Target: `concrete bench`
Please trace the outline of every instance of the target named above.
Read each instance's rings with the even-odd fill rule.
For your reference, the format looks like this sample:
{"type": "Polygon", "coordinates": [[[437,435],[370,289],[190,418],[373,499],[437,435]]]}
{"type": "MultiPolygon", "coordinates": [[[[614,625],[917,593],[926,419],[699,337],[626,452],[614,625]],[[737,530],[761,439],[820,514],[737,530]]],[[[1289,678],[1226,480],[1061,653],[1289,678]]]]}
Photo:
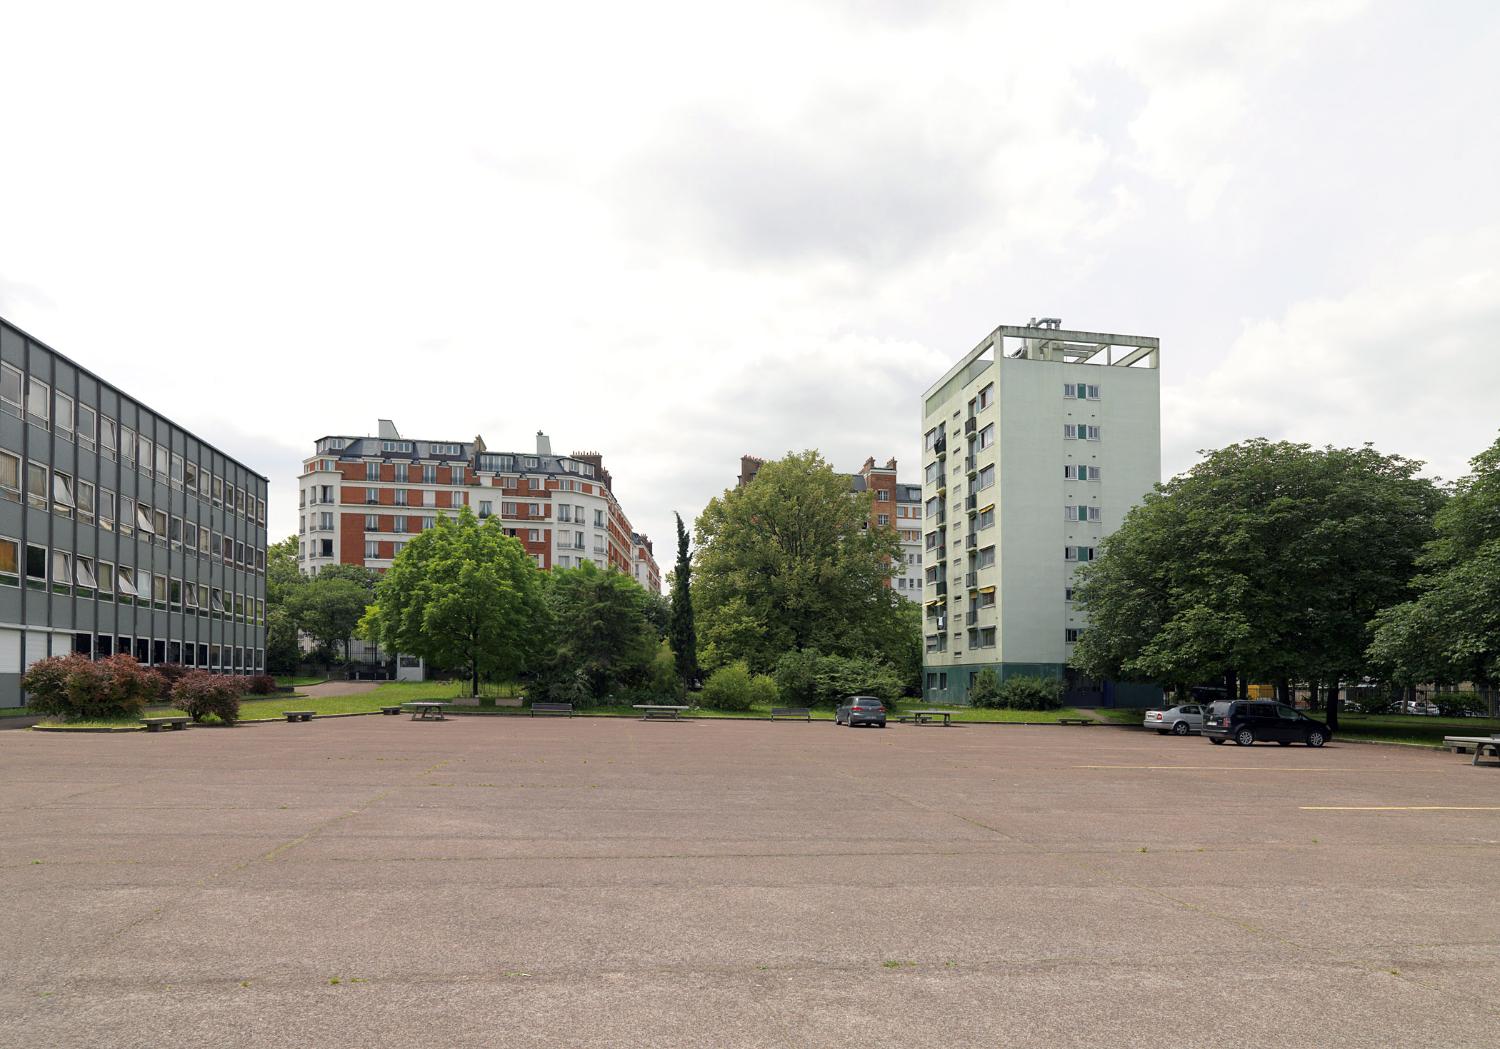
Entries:
{"type": "Polygon", "coordinates": [[[173,730],[184,730],[191,719],[186,716],[164,716],[144,718],[140,719],[148,732],[155,732],[167,727],[173,730]]]}
{"type": "Polygon", "coordinates": [[[1476,766],[1481,764],[1481,759],[1487,754],[1495,759],[1494,764],[1500,767],[1500,733],[1489,737],[1470,737],[1448,736],[1444,738],[1444,745],[1451,751],[1461,753],[1473,752],[1472,764],[1476,766]]]}
{"type": "Polygon", "coordinates": [[[680,713],[689,709],[686,705],[632,704],[633,708],[643,710],[642,720],[653,720],[662,719],[677,720],[680,713]]]}
{"type": "Polygon", "coordinates": [[[533,717],[538,712],[549,715],[560,715],[565,714],[571,718],[574,710],[572,703],[536,702],[530,706],[530,713],[533,717]]]}
{"type": "Polygon", "coordinates": [[[444,712],[444,704],[440,702],[420,701],[405,704],[405,708],[410,711],[412,715],[411,720],[446,720],[444,712]]]}
{"type": "Polygon", "coordinates": [[[315,711],[282,711],[283,714],[288,722],[307,722],[311,720],[314,715],[315,711]]]}
{"type": "Polygon", "coordinates": [[[1091,725],[1096,723],[1092,719],[1082,718],[1059,718],[1056,723],[1060,725],[1091,725]]]}
{"type": "Polygon", "coordinates": [[[811,722],[810,708],[786,707],[773,707],[768,718],[773,721],[779,718],[799,718],[811,722]]]}
{"type": "Polygon", "coordinates": [[[402,709],[400,705],[391,705],[380,707],[382,715],[399,715],[402,709]]]}

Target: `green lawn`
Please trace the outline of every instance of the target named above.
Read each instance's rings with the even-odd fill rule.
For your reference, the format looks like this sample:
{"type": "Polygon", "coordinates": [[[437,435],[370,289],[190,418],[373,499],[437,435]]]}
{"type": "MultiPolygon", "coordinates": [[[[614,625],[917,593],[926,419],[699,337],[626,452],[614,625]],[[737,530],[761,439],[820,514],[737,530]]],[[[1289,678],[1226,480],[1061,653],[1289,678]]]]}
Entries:
{"type": "MultiPolygon", "coordinates": [[[[1463,717],[1450,718],[1414,715],[1365,715],[1341,712],[1335,737],[1366,739],[1392,742],[1411,743],[1441,747],[1444,736],[1487,736],[1500,731],[1500,720],[1463,717]]],[[[1311,716],[1322,719],[1324,715],[1320,712],[1309,712],[1311,716]]]]}
{"type": "Polygon", "coordinates": [[[277,676],[275,680],[278,686],[295,688],[322,683],[327,680],[326,676],[277,676]]]}

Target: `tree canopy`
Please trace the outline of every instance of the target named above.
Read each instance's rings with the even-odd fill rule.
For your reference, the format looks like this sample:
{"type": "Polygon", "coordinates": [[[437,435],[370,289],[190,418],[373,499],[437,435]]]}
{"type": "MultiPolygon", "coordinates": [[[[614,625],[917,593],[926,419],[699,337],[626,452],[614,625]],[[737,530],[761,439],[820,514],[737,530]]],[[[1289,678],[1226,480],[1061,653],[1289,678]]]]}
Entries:
{"type": "Polygon", "coordinates": [[[754,672],[770,672],[784,652],[811,648],[832,654],[868,656],[879,652],[899,632],[897,603],[903,600],[888,587],[900,555],[896,530],[869,526],[870,493],[851,494],[848,478],[835,473],[815,450],[764,463],[751,483],[713,498],[697,520],[693,594],[701,657],[710,668],[743,659],[754,672]]]}
{"type": "Polygon", "coordinates": [[[561,681],[570,686],[575,679],[587,687],[588,697],[600,697],[622,687],[645,684],[658,651],[659,637],[650,615],[654,597],[628,576],[615,570],[601,571],[589,560],[574,568],[557,568],[547,573],[544,582],[544,601],[550,629],[549,651],[543,675],[549,688],[561,681]]]}
{"type": "Polygon", "coordinates": [[[1399,683],[1468,681],[1491,687],[1500,684],[1500,444],[1499,440],[1471,461],[1471,473],[1458,481],[1451,499],[1436,513],[1434,538],[1423,553],[1415,598],[1378,613],[1368,653],[1372,661],[1399,683]]]}
{"type": "Polygon", "coordinates": [[[1100,558],[1078,569],[1076,596],[1090,620],[1073,656],[1074,666],[1091,675],[1186,685],[1233,674],[1263,681],[1337,681],[1359,677],[1366,668],[1371,619],[1382,609],[1409,596],[1418,556],[1433,534],[1432,520],[1443,496],[1431,481],[1415,476],[1421,463],[1371,449],[1324,448],[1256,439],[1211,452],[1190,471],[1157,488],[1102,544],[1100,558]]]}
{"type": "Polygon", "coordinates": [[[375,603],[364,621],[364,632],[393,651],[416,655],[437,666],[467,667],[475,695],[482,677],[515,677],[528,665],[540,640],[538,628],[543,621],[540,572],[519,541],[506,535],[496,517],[481,523],[466,505],[456,517],[438,516],[436,525],[411,539],[378,582],[375,603]]]}

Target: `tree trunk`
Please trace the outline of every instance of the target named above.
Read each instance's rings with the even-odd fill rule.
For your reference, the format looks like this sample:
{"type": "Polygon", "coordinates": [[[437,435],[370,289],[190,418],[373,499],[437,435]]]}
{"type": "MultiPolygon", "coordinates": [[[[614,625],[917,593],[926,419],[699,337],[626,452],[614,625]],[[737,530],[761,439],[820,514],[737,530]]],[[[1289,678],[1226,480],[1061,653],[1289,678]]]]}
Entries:
{"type": "Polygon", "coordinates": [[[1291,695],[1291,686],[1289,680],[1285,678],[1279,678],[1276,684],[1277,696],[1279,702],[1286,705],[1291,705],[1292,700],[1291,695]]]}
{"type": "Polygon", "coordinates": [[[1224,685],[1227,699],[1233,700],[1237,693],[1237,684],[1236,673],[1234,669],[1230,669],[1225,672],[1224,681],[1224,685]]]}
{"type": "Polygon", "coordinates": [[[471,661],[471,696],[477,700],[479,697],[479,673],[477,657],[471,661]]]}
{"type": "Polygon", "coordinates": [[[1249,681],[1247,676],[1241,675],[1238,679],[1238,698],[1241,700],[1248,700],[1248,689],[1249,681]]]}
{"type": "Polygon", "coordinates": [[[1319,695],[1318,684],[1315,680],[1308,683],[1308,706],[1310,711],[1317,711],[1319,708],[1319,695]]]}
{"type": "Polygon", "coordinates": [[[1327,707],[1325,720],[1331,731],[1338,731],[1339,683],[1335,680],[1329,682],[1326,687],[1326,697],[1327,707]]]}

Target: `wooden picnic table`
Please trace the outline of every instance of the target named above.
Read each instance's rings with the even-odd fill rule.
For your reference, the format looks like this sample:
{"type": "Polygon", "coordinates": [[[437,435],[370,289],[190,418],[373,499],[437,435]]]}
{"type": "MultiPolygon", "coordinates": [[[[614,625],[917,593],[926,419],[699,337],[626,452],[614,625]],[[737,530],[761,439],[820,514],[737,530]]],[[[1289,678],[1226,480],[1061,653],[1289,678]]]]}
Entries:
{"type": "Polygon", "coordinates": [[[669,719],[676,720],[681,712],[691,709],[687,706],[662,705],[650,704],[633,704],[633,709],[639,709],[644,712],[642,720],[663,719],[669,719]]]}
{"type": "Polygon", "coordinates": [[[952,712],[945,710],[915,710],[911,712],[914,725],[920,725],[941,717],[944,728],[951,724],[952,712]]]}
{"type": "Polygon", "coordinates": [[[412,710],[412,720],[445,720],[444,710],[444,703],[432,701],[419,701],[406,704],[408,708],[412,710]]]}

